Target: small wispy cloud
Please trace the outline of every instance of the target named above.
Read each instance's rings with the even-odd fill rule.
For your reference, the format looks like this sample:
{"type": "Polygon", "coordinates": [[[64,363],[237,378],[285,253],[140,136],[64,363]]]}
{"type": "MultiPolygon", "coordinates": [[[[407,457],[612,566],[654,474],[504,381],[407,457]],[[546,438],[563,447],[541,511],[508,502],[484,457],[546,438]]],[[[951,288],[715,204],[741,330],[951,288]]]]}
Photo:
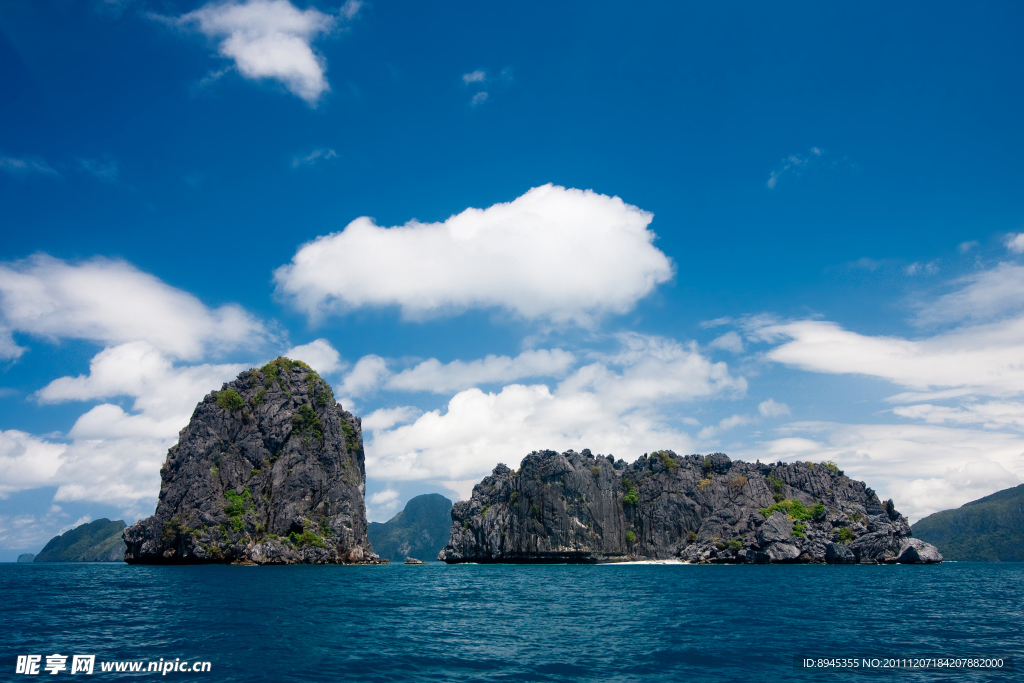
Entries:
{"type": "Polygon", "coordinates": [[[191,89],[193,95],[217,82],[225,75],[234,70],[233,67],[227,67],[217,70],[212,70],[205,76],[197,81],[191,89]]]}
{"type": "Polygon", "coordinates": [[[304,156],[297,156],[293,158],[292,167],[297,168],[301,166],[311,166],[321,162],[339,157],[334,149],[326,148],[319,148],[304,156]]]}
{"type": "Polygon", "coordinates": [[[824,152],[818,147],[812,147],[806,155],[792,155],[783,160],[781,164],[776,169],[772,170],[769,178],[767,182],[767,187],[772,190],[776,185],[778,181],[784,174],[791,173],[798,173],[811,162],[821,157],[824,152]]]}
{"type": "Polygon", "coordinates": [[[958,245],[958,251],[962,254],[964,254],[979,246],[979,241],[967,241],[958,245]]]}
{"type": "Polygon", "coordinates": [[[474,108],[484,103],[488,98],[488,92],[482,91],[477,93],[471,98],[470,102],[470,106],[474,108]]]}
{"type": "Polygon", "coordinates": [[[466,85],[473,83],[482,83],[486,81],[486,72],[482,70],[476,70],[472,72],[462,75],[462,79],[466,85]]]}
{"type": "Polygon", "coordinates": [[[348,0],[339,10],[339,15],[343,18],[347,20],[353,19],[364,5],[364,2],[357,0],[348,0]]]}
{"type": "Polygon", "coordinates": [[[939,268],[936,260],[925,264],[917,262],[912,263],[904,269],[907,275],[911,275],[924,274],[933,275],[939,272],[939,268]]]}
{"type": "Polygon", "coordinates": [[[709,426],[702,429],[698,434],[698,438],[703,439],[709,439],[715,436],[722,431],[730,429],[734,427],[749,424],[753,421],[750,416],[736,414],[721,420],[717,426],[709,426]]]}
{"type": "Polygon", "coordinates": [[[100,181],[106,183],[114,184],[118,182],[118,165],[116,161],[107,160],[103,161],[92,159],[81,158],[77,160],[80,170],[100,181]]]}
{"type": "Polygon", "coordinates": [[[1008,235],[1005,241],[1005,244],[1009,251],[1017,254],[1024,253],[1024,232],[1020,233],[1012,233],[1008,235]]]}
{"type": "Polygon", "coordinates": [[[790,414],[790,407],[785,403],[777,402],[770,398],[759,404],[758,409],[761,415],[767,417],[776,417],[790,414]]]}
{"type": "Polygon", "coordinates": [[[730,317],[723,317],[710,320],[699,322],[700,327],[706,329],[731,324],[734,320],[730,317]]]}
{"type": "Polygon", "coordinates": [[[60,174],[41,158],[35,156],[19,158],[8,156],[0,156],[0,169],[12,175],[21,176],[34,174],[54,176],[59,176],[60,174]]]}

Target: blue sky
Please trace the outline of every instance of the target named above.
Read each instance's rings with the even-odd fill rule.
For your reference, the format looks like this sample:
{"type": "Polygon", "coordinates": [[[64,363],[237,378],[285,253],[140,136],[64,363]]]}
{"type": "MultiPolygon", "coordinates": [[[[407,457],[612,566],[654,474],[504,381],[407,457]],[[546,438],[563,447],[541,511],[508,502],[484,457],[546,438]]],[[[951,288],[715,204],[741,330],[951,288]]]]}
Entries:
{"type": "Polygon", "coordinates": [[[24,2],[0,5],[0,226],[0,560],[41,546],[51,535],[84,519],[151,515],[163,459],[198,399],[245,368],[294,349],[329,378],[344,406],[365,419],[369,518],[387,520],[412,495],[435,490],[458,499],[499,461],[514,464],[533,448],[590,448],[630,460],[658,447],[766,460],[835,460],[914,519],[1016,484],[1024,478],[1024,262],[1024,165],[1021,8],[1014,3],[730,3],[476,3],[109,0],[24,2]]]}

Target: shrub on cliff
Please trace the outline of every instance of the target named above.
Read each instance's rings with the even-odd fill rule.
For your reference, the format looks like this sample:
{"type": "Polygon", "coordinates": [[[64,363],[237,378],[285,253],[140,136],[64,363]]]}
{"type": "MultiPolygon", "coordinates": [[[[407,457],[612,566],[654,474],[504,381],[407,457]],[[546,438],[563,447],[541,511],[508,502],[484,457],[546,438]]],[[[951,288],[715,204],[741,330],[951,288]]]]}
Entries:
{"type": "Polygon", "coordinates": [[[222,409],[229,412],[244,408],[246,404],[245,401],[238,392],[233,389],[227,389],[216,394],[216,403],[222,409]]]}

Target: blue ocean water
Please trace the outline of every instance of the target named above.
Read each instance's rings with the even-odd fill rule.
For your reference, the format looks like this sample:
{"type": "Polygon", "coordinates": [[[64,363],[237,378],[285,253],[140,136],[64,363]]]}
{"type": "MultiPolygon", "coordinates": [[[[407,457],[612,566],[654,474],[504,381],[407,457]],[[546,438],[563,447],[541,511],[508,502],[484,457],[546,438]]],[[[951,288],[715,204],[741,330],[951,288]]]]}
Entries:
{"type": "MultiPolygon", "coordinates": [[[[917,656],[1000,654],[1024,659],[1024,564],[949,563],[936,566],[714,566],[658,565],[557,566],[445,565],[239,567],[235,566],[142,567],[119,564],[0,564],[0,680],[30,680],[14,673],[17,654],[96,654],[97,662],[115,660],[210,661],[209,673],[101,673],[75,678],[247,681],[756,681],[893,678],[903,681],[1010,681],[1021,674],[969,672],[794,672],[795,654],[917,656]]],[[[43,673],[48,680],[62,680],[71,673],[43,673]]]]}

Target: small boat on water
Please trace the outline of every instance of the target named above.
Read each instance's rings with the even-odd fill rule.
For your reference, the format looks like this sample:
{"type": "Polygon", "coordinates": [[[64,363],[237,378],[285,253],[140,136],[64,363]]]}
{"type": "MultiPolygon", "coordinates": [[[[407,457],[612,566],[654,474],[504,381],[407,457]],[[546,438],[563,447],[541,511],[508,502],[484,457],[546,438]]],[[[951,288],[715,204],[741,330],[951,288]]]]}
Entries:
{"type": "Polygon", "coordinates": [[[406,557],[404,562],[408,565],[420,565],[425,564],[421,560],[414,558],[410,557],[406,557]]]}

